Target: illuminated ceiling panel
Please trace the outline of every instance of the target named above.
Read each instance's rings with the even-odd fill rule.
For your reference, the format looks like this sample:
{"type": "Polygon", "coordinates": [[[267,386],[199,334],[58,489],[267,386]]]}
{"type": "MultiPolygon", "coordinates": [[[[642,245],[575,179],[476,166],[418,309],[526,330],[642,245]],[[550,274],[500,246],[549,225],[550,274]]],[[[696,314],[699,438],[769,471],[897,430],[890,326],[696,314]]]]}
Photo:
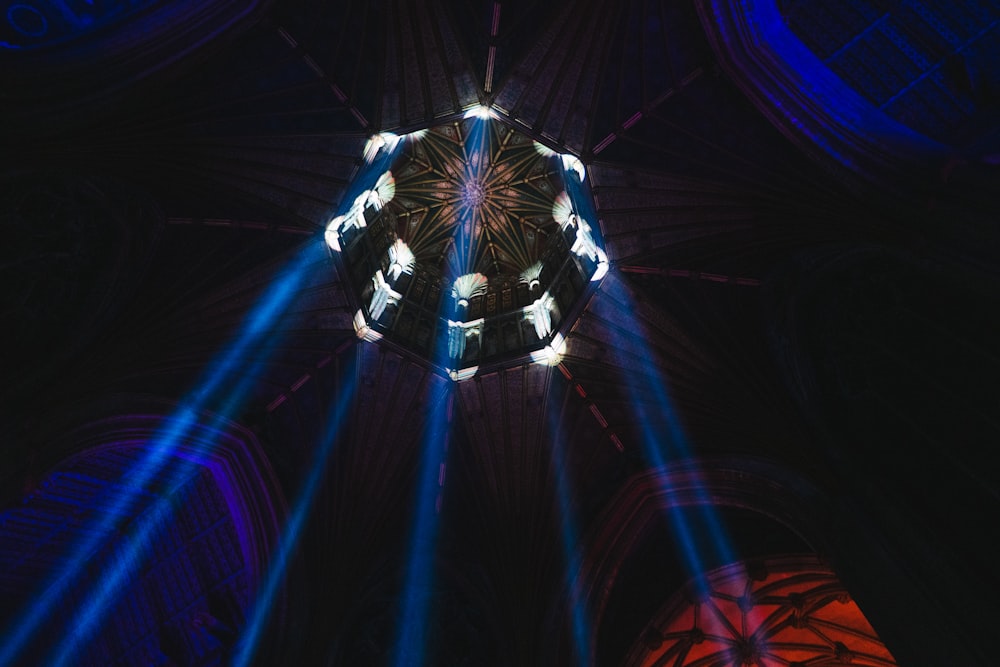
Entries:
{"type": "Polygon", "coordinates": [[[896,663],[857,605],[833,573],[813,557],[776,559],[748,568],[742,563],[726,566],[708,575],[708,590],[700,595],[692,590],[676,596],[661,611],[629,655],[626,665],[685,667],[738,666],[742,665],[796,667],[845,664],[888,667],[896,663]]]}
{"type": "Polygon", "coordinates": [[[400,137],[386,133],[372,138],[364,151],[365,166],[357,179],[346,211],[328,223],[326,242],[343,263],[359,307],[354,320],[359,336],[372,341],[384,341],[415,353],[458,381],[472,376],[480,366],[522,362],[526,357],[544,364],[558,361],[564,331],[580,310],[582,298],[607,271],[608,261],[599,239],[595,209],[582,162],[574,156],[557,154],[510,124],[493,111],[479,107],[458,118],[400,137]]]}

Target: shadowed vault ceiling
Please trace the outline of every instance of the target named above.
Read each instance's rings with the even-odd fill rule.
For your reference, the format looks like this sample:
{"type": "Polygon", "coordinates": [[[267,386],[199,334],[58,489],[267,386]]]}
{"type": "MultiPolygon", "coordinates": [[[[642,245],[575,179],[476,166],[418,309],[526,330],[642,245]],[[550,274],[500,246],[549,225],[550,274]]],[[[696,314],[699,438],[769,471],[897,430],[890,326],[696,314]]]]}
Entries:
{"type": "Polygon", "coordinates": [[[1000,403],[998,214],[997,10],[987,3],[774,0],[378,1],[271,0],[235,8],[226,3],[117,3],[0,2],[0,299],[0,428],[4,457],[0,472],[0,664],[667,665],[989,664],[992,601],[974,591],[1000,591],[994,560],[1000,504],[995,458],[1000,403]],[[372,137],[402,137],[391,158],[372,172],[372,137]],[[462,328],[462,340],[421,334],[421,325],[462,328]],[[454,364],[436,362],[435,341],[445,341],[454,364]],[[469,150],[476,131],[491,160],[469,150]],[[698,629],[710,612],[720,624],[715,633],[698,629]],[[584,222],[598,245],[585,251],[584,222]]]}

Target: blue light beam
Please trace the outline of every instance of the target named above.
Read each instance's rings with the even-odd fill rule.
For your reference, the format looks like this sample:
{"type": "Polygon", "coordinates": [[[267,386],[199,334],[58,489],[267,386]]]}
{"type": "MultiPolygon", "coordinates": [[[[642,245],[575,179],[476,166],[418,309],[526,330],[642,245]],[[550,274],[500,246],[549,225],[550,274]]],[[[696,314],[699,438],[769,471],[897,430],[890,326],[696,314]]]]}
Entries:
{"type": "MultiPolygon", "coordinates": [[[[356,388],[353,383],[345,381],[340,396],[334,405],[328,418],[326,431],[315,451],[309,474],[295,503],[276,551],[271,560],[265,580],[258,591],[250,616],[250,620],[237,647],[232,663],[236,667],[242,667],[251,664],[279,588],[283,584],[289,561],[293,555],[304,527],[312,508],[319,486],[327,471],[327,464],[337,442],[343,423],[354,398],[356,388]]],[[[353,377],[353,373],[344,373],[347,378],[353,377]]]]}
{"type": "Polygon", "coordinates": [[[591,636],[589,613],[580,591],[578,575],[581,564],[579,545],[579,534],[577,517],[573,507],[573,491],[565,456],[566,443],[558,424],[558,415],[554,410],[550,410],[548,420],[549,433],[551,442],[551,464],[556,483],[556,495],[561,523],[560,535],[566,566],[567,582],[572,619],[572,644],[576,665],[583,665],[589,654],[589,643],[591,636]]]}
{"type": "Polygon", "coordinates": [[[427,635],[427,618],[434,573],[433,569],[438,521],[437,507],[439,467],[445,454],[445,445],[448,434],[448,414],[451,397],[451,382],[437,388],[429,404],[428,421],[423,441],[422,454],[415,490],[416,494],[414,525],[409,548],[409,555],[393,661],[395,667],[419,667],[423,664],[427,635]]]}
{"type": "MultiPolygon", "coordinates": [[[[410,541],[400,617],[397,626],[397,635],[393,651],[393,664],[397,667],[418,667],[424,663],[427,635],[427,617],[434,574],[433,570],[438,523],[439,473],[446,451],[449,434],[451,402],[453,398],[451,382],[446,382],[431,390],[428,406],[428,420],[425,428],[415,492],[416,496],[413,530],[410,541]]],[[[478,183],[481,171],[488,158],[485,151],[490,114],[488,110],[478,108],[469,112],[466,117],[477,117],[464,144],[466,167],[465,178],[468,183],[478,183]],[[476,160],[471,157],[478,153],[476,160]]],[[[448,336],[439,336],[436,345],[436,357],[441,367],[446,369],[449,365],[448,336]]],[[[459,249],[459,253],[468,252],[461,265],[471,271],[475,235],[471,233],[464,246],[459,249]]]]}
{"type": "MultiPolygon", "coordinates": [[[[310,244],[280,273],[245,319],[234,341],[210,364],[196,387],[164,422],[151,440],[142,457],[127,475],[127,482],[118,486],[122,490],[98,526],[72,548],[66,567],[57,574],[25,611],[16,616],[19,622],[5,633],[5,640],[0,651],[0,665],[13,663],[78,580],[91,556],[114,531],[117,517],[131,514],[142,491],[162,470],[196,425],[198,413],[214,408],[219,422],[231,414],[242,402],[252,383],[252,374],[244,375],[243,380],[227,391],[223,384],[241,362],[245,363],[249,353],[272,349],[274,341],[267,338],[291,301],[316,259],[322,257],[322,248],[317,244],[310,244]]],[[[61,655],[80,643],[103,615],[112,601],[113,583],[127,578],[130,569],[125,567],[109,570],[95,586],[97,604],[91,603],[72,627],[73,631],[57,649],[56,655],[61,655]]],[[[133,544],[125,550],[139,554],[145,550],[146,533],[158,524],[154,521],[144,521],[131,539],[133,544]]]]}
{"type": "MultiPolygon", "coordinates": [[[[636,419],[642,430],[642,447],[647,461],[652,468],[661,469],[666,466],[665,452],[676,454],[677,458],[691,460],[691,448],[666,386],[666,382],[654,366],[641,386],[632,378],[626,378],[626,384],[632,393],[630,402],[636,413],[636,419]],[[651,419],[645,406],[650,402],[655,405],[659,416],[666,420],[668,433],[666,439],[654,430],[651,419]]],[[[670,503],[667,512],[669,522],[680,545],[686,566],[700,593],[706,592],[708,584],[703,575],[705,559],[698,549],[690,509],[675,503],[670,503]]],[[[715,558],[724,563],[732,562],[735,556],[721,520],[715,511],[698,471],[694,470],[694,507],[700,526],[708,531],[715,558]]],[[[643,358],[655,359],[655,352],[649,344],[644,331],[639,337],[643,345],[643,358]]]]}
{"type": "MultiPolygon", "coordinates": [[[[128,490],[120,494],[102,522],[72,549],[65,568],[56,574],[30,606],[17,616],[19,622],[4,633],[5,640],[0,648],[0,665],[13,663],[78,580],[89,558],[115,530],[115,517],[130,513],[145,486],[158,475],[196,424],[197,414],[214,409],[220,419],[233,413],[241,404],[252,383],[249,374],[234,388],[223,385],[241,364],[246,364],[249,353],[259,353],[273,349],[274,341],[266,339],[303,283],[310,269],[324,254],[323,245],[311,243],[304,248],[275,279],[245,319],[235,339],[211,362],[192,392],[181,401],[176,411],[166,419],[141,458],[128,475],[128,483],[120,486],[128,490]]],[[[100,605],[91,604],[55,654],[61,655],[82,642],[87,634],[108,610],[116,583],[129,577],[130,567],[113,568],[93,587],[100,605]]],[[[365,167],[342,202],[351,202],[357,194],[372,186],[403,148],[400,140],[389,150],[383,150],[372,164],[365,167]]],[[[140,523],[126,551],[137,555],[144,553],[146,535],[160,523],[146,520],[140,523]]],[[[161,513],[152,511],[150,517],[158,517],[161,513]]]]}
{"type": "MultiPolygon", "coordinates": [[[[174,508],[178,505],[177,492],[190,478],[205,456],[209,456],[217,443],[215,436],[187,443],[193,446],[183,458],[174,459],[165,486],[169,491],[134,519],[115,550],[118,555],[86,595],[87,605],[78,611],[68,626],[69,632],[55,648],[45,664],[53,665],[71,664],[84,643],[88,641],[100,623],[113,608],[127,581],[138,574],[156,537],[174,515],[174,508]]],[[[246,376],[234,387],[228,399],[207,425],[200,425],[210,434],[217,434],[240,403],[252,384],[254,373],[246,376]]],[[[154,475],[170,464],[169,460],[162,463],[154,475]]],[[[176,438],[171,445],[175,450],[179,445],[180,440],[176,438]]],[[[131,495],[135,496],[140,492],[137,488],[131,495]]]]}
{"type": "Polygon", "coordinates": [[[483,173],[490,167],[491,159],[488,149],[489,126],[491,122],[489,111],[484,108],[475,108],[476,113],[466,117],[472,118],[469,131],[462,146],[464,155],[463,198],[468,198],[462,215],[459,237],[464,242],[456,244],[460,265],[465,273],[472,272],[475,266],[478,235],[476,231],[477,226],[483,224],[481,206],[474,204],[476,197],[469,194],[474,191],[482,193],[483,173]]]}
{"type": "Polygon", "coordinates": [[[58,666],[73,664],[79,656],[82,645],[89,640],[100,622],[111,608],[122,591],[122,585],[130,579],[138,575],[146,558],[150,552],[156,536],[173,516],[174,508],[171,497],[160,498],[131,523],[132,530],[115,549],[114,557],[107,559],[114,564],[100,578],[97,583],[84,598],[87,602],[75,615],[73,619],[67,626],[69,632],[46,660],[44,664],[58,666]]]}

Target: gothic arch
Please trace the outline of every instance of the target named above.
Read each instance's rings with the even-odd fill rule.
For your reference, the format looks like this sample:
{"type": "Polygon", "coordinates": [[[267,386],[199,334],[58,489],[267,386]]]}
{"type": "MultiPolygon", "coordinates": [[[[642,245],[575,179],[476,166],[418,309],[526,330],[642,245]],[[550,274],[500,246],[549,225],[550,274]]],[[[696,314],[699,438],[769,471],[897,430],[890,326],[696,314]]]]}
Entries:
{"type": "MultiPolygon", "coordinates": [[[[592,629],[585,664],[599,663],[597,638],[603,624],[608,622],[608,605],[627,560],[642,548],[642,541],[652,533],[664,531],[664,511],[672,508],[710,505],[714,508],[755,513],[779,531],[795,535],[800,550],[822,552],[824,536],[820,527],[830,510],[818,489],[812,482],[775,464],[763,460],[730,459],[693,461],[645,472],[632,477],[609,503],[588,532],[575,570],[571,570],[566,591],[553,613],[553,627],[570,628],[573,600],[585,609],[592,629]]],[[[551,642],[553,664],[568,664],[573,652],[564,634],[560,641],[551,642]]],[[[679,586],[688,578],[682,573],[664,573],[679,586]]]]}
{"type": "Polygon", "coordinates": [[[928,178],[933,169],[941,166],[947,147],[914,131],[891,118],[848,86],[810,51],[785,23],[775,0],[698,0],[697,4],[704,28],[723,68],[776,127],[809,156],[848,183],[858,187],[866,183],[897,190],[905,183],[918,183],[928,178]]]}
{"type": "MultiPolygon", "coordinates": [[[[2,596],[13,603],[0,622],[11,628],[37,611],[45,620],[16,652],[42,661],[53,649],[45,637],[73,637],[78,627],[90,625],[83,647],[75,648],[64,639],[54,650],[84,651],[91,664],[110,664],[117,660],[155,664],[166,658],[180,664],[199,664],[225,658],[239,636],[275,546],[283,510],[280,489],[253,433],[216,415],[193,415],[191,423],[178,419],[184,409],[155,401],[125,401],[133,411],[90,420],[45,439],[57,459],[27,490],[19,505],[0,512],[0,559],[3,563],[2,596]],[[97,620],[91,620],[82,609],[98,608],[97,620]]],[[[278,598],[274,613],[283,620],[287,600],[278,598]]]]}

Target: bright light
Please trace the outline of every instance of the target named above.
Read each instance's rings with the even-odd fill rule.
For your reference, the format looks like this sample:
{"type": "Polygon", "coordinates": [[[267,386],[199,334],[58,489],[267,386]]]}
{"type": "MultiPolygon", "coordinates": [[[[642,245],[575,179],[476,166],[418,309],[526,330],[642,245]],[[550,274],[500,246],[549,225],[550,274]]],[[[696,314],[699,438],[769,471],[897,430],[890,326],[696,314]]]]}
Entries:
{"type": "Polygon", "coordinates": [[[532,362],[544,365],[554,366],[559,364],[566,349],[566,342],[561,334],[556,334],[550,344],[541,349],[531,353],[531,358],[532,362]]]}
{"type": "Polygon", "coordinates": [[[345,220],[345,216],[337,216],[331,220],[327,226],[325,234],[325,242],[331,249],[337,252],[341,252],[340,239],[340,230],[345,220]]]}
{"type": "Polygon", "coordinates": [[[460,382],[474,377],[478,370],[478,366],[474,366],[470,367],[449,371],[449,377],[456,382],[460,382]]]}
{"type": "Polygon", "coordinates": [[[598,264],[596,269],[590,280],[592,282],[600,281],[607,273],[609,269],[609,262],[606,254],[604,250],[597,248],[598,256],[598,264]]]}
{"type": "Polygon", "coordinates": [[[486,318],[479,318],[470,322],[454,321],[448,319],[448,358],[457,360],[461,358],[465,352],[467,340],[472,337],[481,335],[483,322],[484,324],[486,318]]]}
{"type": "Polygon", "coordinates": [[[363,155],[366,164],[371,164],[381,151],[392,152],[395,148],[401,137],[389,132],[385,132],[373,136],[369,139],[364,148],[363,155]]]}
{"type": "Polygon", "coordinates": [[[448,332],[448,356],[452,359],[460,359],[464,354],[466,346],[466,338],[465,331],[456,323],[450,321],[448,332]]]}
{"type": "Polygon", "coordinates": [[[369,316],[374,320],[378,320],[385,310],[388,305],[396,305],[402,297],[400,293],[393,290],[386,280],[380,268],[372,278],[372,284],[374,289],[369,306],[369,316]]]}
{"type": "Polygon", "coordinates": [[[390,288],[385,280],[381,270],[377,270],[372,279],[374,289],[369,306],[369,313],[373,320],[377,320],[381,316],[389,302],[390,294],[390,288]]]}
{"type": "Polygon", "coordinates": [[[564,169],[575,172],[579,176],[581,183],[585,180],[585,168],[581,160],[575,156],[562,153],[561,158],[564,169]]]}
{"type": "Polygon", "coordinates": [[[529,355],[539,363],[559,363],[563,339],[546,346],[566,322],[562,306],[585,296],[588,285],[604,278],[611,266],[602,247],[596,209],[582,158],[546,139],[532,140],[504,118],[505,110],[485,103],[466,105],[461,112],[464,119],[443,121],[427,130],[397,135],[382,133],[371,137],[355,183],[326,231],[326,243],[336,251],[351,255],[349,265],[362,259],[366,267],[351,285],[363,316],[354,327],[364,340],[391,339],[412,347],[413,341],[403,334],[405,322],[388,321],[396,313],[392,305],[408,311],[417,293],[402,288],[427,268],[446,281],[441,285],[444,310],[435,321],[435,346],[412,350],[418,354],[432,352],[439,359],[430,359],[440,375],[467,377],[461,366],[474,363],[486,364],[529,355]],[[515,307],[508,298],[500,312],[490,309],[490,318],[515,323],[531,342],[505,338],[486,345],[484,328],[474,329],[464,322],[480,299],[486,300],[497,287],[496,274],[517,281],[518,294],[528,294],[515,307]],[[531,186],[539,168],[553,187],[542,192],[531,186]],[[562,233],[551,253],[536,239],[562,233]],[[557,302],[548,291],[565,290],[565,299],[557,302]],[[442,264],[444,271],[421,265],[429,261],[442,264]],[[475,119],[507,123],[507,128],[475,119]],[[461,137],[451,137],[458,121],[461,137]],[[513,218],[530,223],[519,229],[513,218]]]}
{"type": "Polygon", "coordinates": [[[354,327],[357,337],[369,342],[376,342],[382,339],[383,336],[369,326],[363,312],[359,309],[356,313],[353,321],[354,327]]]}
{"type": "Polygon", "coordinates": [[[395,192],[395,181],[391,171],[387,171],[378,178],[373,189],[368,191],[365,203],[380,211],[383,206],[393,199],[395,192]]]}
{"type": "Polygon", "coordinates": [[[466,118],[477,117],[475,118],[483,119],[496,118],[496,113],[488,106],[482,105],[478,105],[467,110],[464,116],[466,118]]]}
{"type": "Polygon", "coordinates": [[[551,333],[552,329],[552,314],[556,307],[554,298],[546,291],[540,298],[524,309],[525,315],[525,319],[531,322],[534,326],[536,334],[539,339],[543,339],[551,333]]]}
{"type": "Polygon", "coordinates": [[[411,274],[416,264],[416,259],[414,254],[407,245],[400,239],[396,239],[393,245],[389,248],[388,253],[390,264],[388,271],[390,280],[394,281],[398,279],[402,273],[411,274]]]}
{"type": "Polygon", "coordinates": [[[538,141],[534,141],[533,145],[535,149],[538,154],[544,157],[549,157],[556,154],[556,152],[538,141]]]}
{"type": "Polygon", "coordinates": [[[367,221],[364,215],[364,209],[372,198],[378,198],[377,191],[366,191],[356,197],[354,202],[346,214],[334,217],[327,226],[326,235],[326,242],[333,249],[340,252],[341,248],[339,240],[344,231],[350,228],[362,229],[367,226],[367,221]]]}
{"type": "Polygon", "coordinates": [[[520,273],[520,277],[521,281],[527,283],[530,291],[540,286],[540,275],[544,268],[544,263],[539,260],[520,273]]]}
{"type": "Polygon", "coordinates": [[[372,190],[366,190],[356,197],[352,205],[346,214],[336,216],[328,223],[325,235],[325,241],[330,248],[337,252],[341,252],[340,238],[344,231],[351,228],[361,229],[367,227],[367,222],[364,212],[367,207],[372,207],[378,211],[395,196],[395,182],[391,171],[386,171],[379,177],[372,190]]]}
{"type": "Polygon", "coordinates": [[[590,225],[583,219],[572,216],[578,224],[576,236],[571,251],[582,257],[587,257],[593,261],[599,261],[599,257],[603,256],[606,262],[606,255],[602,249],[597,246],[596,242],[591,233],[592,229],[590,225]]]}
{"type": "Polygon", "coordinates": [[[488,287],[488,279],[483,274],[477,273],[463,275],[456,279],[453,285],[452,294],[456,301],[458,306],[463,307],[467,307],[471,298],[485,294],[488,287]]]}
{"type": "Polygon", "coordinates": [[[572,222],[575,216],[569,194],[563,190],[555,199],[553,204],[552,213],[554,219],[563,229],[572,222]]]}

